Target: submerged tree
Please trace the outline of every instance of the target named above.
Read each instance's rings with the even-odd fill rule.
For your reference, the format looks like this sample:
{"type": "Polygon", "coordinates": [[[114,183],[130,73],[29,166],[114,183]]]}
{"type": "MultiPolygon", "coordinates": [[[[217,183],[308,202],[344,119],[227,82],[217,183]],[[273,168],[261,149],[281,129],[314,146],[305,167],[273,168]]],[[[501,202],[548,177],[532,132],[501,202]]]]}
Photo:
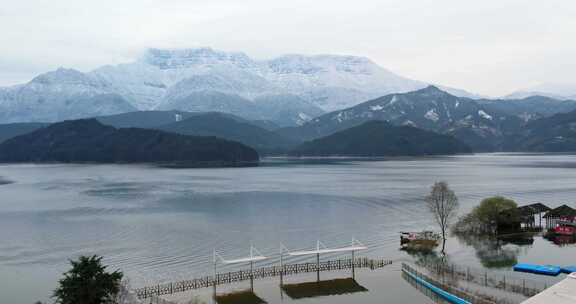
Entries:
{"type": "Polygon", "coordinates": [[[59,286],[54,292],[53,298],[55,298],[55,302],[59,304],[112,304],[116,302],[116,297],[120,290],[120,286],[123,275],[121,272],[117,271],[110,273],[106,271],[106,266],[102,265],[102,257],[94,256],[88,257],[82,256],[76,261],[70,261],[73,268],[64,274],[64,278],[59,281],[59,286]]]}
{"type": "Polygon", "coordinates": [[[451,223],[456,216],[459,205],[457,196],[449,187],[446,182],[436,182],[431,188],[431,192],[426,198],[428,208],[433,215],[436,222],[440,228],[442,236],[442,253],[445,253],[445,248],[447,236],[451,223]]]}
{"type": "Polygon", "coordinates": [[[515,231],[520,228],[521,216],[517,208],[516,202],[510,199],[500,196],[496,196],[483,199],[480,204],[473,209],[470,213],[461,218],[455,226],[454,232],[460,234],[493,235],[497,234],[500,229],[505,231],[510,230],[515,231]]]}
{"type": "Polygon", "coordinates": [[[502,224],[506,224],[508,222],[519,222],[519,216],[517,213],[517,206],[516,202],[510,199],[500,196],[495,197],[487,198],[481,201],[480,205],[473,210],[473,213],[476,217],[486,228],[486,230],[491,232],[496,233],[498,226],[502,224]],[[502,212],[507,210],[512,211],[516,211],[516,212],[510,212],[507,219],[503,216],[502,212]]]}

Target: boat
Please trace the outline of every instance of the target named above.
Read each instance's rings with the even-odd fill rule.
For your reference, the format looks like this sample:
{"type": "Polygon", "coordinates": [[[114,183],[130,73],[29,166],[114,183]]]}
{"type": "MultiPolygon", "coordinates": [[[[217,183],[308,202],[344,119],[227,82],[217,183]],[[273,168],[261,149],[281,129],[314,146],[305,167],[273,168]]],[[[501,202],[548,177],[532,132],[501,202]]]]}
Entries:
{"type": "Polygon", "coordinates": [[[572,236],[576,235],[576,222],[572,221],[568,221],[564,220],[565,221],[559,221],[557,225],[554,229],[554,233],[557,235],[565,235],[572,236]]]}
{"type": "Polygon", "coordinates": [[[437,247],[441,238],[439,234],[431,231],[423,231],[421,232],[401,232],[400,239],[400,244],[402,249],[406,250],[429,251],[437,247]]]}
{"type": "Polygon", "coordinates": [[[551,265],[540,265],[520,263],[519,264],[514,265],[513,270],[519,272],[523,272],[536,274],[552,276],[556,276],[560,274],[562,270],[560,267],[551,265]]]}

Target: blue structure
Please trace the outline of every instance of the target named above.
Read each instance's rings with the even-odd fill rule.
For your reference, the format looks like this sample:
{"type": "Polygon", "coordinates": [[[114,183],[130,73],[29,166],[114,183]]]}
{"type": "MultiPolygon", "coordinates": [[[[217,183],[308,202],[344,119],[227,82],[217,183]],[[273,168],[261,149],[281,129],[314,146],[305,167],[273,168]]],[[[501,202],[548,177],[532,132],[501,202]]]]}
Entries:
{"type": "Polygon", "coordinates": [[[570,274],[571,273],[576,273],[576,266],[565,266],[567,267],[562,267],[561,270],[562,273],[570,274]]]}
{"type": "Polygon", "coordinates": [[[552,276],[556,276],[560,274],[562,270],[560,267],[551,265],[543,265],[525,264],[519,263],[521,264],[516,264],[513,269],[518,272],[523,272],[536,274],[552,276]]]}
{"type": "Polygon", "coordinates": [[[447,301],[452,304],[470,304],[472,303],[456,296],[442,289],[437,287],[434,285],[415,275],[404,269],[403,270],[404,272],[418,283],[422,285],[441,297],[447,301]]]}

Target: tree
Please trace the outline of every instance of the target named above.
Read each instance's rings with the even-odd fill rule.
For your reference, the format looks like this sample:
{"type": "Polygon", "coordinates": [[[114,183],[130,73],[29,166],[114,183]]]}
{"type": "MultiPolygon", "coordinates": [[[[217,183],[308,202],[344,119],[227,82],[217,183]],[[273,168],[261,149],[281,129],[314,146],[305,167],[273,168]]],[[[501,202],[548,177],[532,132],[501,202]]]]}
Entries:
{"type": "Polygon", "coordinates": [[[500,196],[490,197],[485,199],[468,214],[460,218],[453,228],[453,232],[460,235],[472,234],[476,235],[495,234],[501,229],[505,231],[514,231],[520,227],[522,216],[517,208],[517,204],[513,200],[500,196]]]}
{"type": "Polygon", "coordinates": [[[446,182],[436,182],[431,188],[430,194],[426,197],[426,201],[428,208],[433,215],[436,222],[440,226],[442,237],[442,253],[445,253],[445,248],[448,230],[452,222],[456,215],[459,206],[458,199],[454,192],[451,190],[446,182]]]}
{"type": "Polygon", "coordinates": [[[102,265],[102,257],[94,255],[90,257],[82,256],[76,261],[70,261],[72,269],[62,275],[65,275],[59,282],[59,286],[54,292],[53,298],[55,298],[55,302],[59,304],[113,304],[118,293],[123,275],[120,271],[109,273],[106,270],[107,267],[102,265]]]}
{"type": "Polygon", "coordinates": [[[474,217],[476,217],[478,221],[482,223],[486,230],[495,233],[498,226],[502,221],[513,221],[518,220],[519,214],[512,212],[508,215],[512,218],[502,219],[502,212],[506,210],[516,210],[517,206],[516,202],[510,199],[500,196],[496,196],[482,200],[479,206],[475,207],[473,211],[474,217]]]}

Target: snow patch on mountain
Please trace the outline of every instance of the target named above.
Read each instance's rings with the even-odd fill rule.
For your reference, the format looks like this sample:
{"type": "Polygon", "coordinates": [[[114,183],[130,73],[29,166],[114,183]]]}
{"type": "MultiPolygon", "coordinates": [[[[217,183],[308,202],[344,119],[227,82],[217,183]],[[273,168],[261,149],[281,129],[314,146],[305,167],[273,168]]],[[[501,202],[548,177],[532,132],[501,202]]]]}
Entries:
{"type": "Polygon", "coordinates": [[[435,109],[430,109],[429,112],[428,110],[424,116],[425,118],[433,121],[436,122],[439,120],[439,115],[437,114],[435,109]]]}
{"type": "Polygon", "coordinates": [[[481,117],[485,119],[492,120],[493,118],[492,116],[488,114],[483,110],[479,110],[478,113],[481,117]]]}

